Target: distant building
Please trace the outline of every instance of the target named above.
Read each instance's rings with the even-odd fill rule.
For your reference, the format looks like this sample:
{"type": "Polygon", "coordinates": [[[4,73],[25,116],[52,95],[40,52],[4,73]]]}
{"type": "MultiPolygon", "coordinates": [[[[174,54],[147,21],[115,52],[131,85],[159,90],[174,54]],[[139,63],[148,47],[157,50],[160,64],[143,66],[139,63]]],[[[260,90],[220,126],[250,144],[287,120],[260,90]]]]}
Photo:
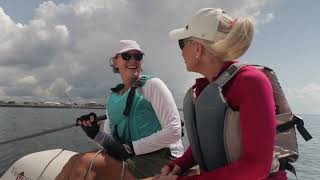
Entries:
{"type": "Polygon", "coordinates": [[[82,107],[87,108],[102,108],[105,106],[103,105],[93,101],[90,102],[86,103],[85,102],[82,106],[82,107]]]}
{"type": "Polygon", "coordinates": [[[57,106],[61,106],[64,105],[59,102],[44,102],[42,103],[46,105],[57,106]]]}
{"type": "Polygon", "coordinates": [[[96,102],[92,101],[87,103],[84,105],[90,106],[94,106],[98,105],[96,102]]]}

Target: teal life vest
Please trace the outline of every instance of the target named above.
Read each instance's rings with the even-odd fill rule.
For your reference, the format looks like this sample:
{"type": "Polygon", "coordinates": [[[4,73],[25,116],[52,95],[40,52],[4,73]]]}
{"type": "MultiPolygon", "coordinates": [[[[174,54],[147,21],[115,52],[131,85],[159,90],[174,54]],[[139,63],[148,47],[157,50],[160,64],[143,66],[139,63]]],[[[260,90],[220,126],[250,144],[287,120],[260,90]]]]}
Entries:
{"type": "Polygon", "coordinates": [[[116,92],[123,88],[123,84],[120,84],[113,88],[111,93],[106,103],[106,109],[108,113],[109,120],[111,133],[115,139],[123,143],[131,142],[148,136],[162,129],[157,117],[150,102],[146,100],[137,88],[142,87],[145,83],[148,80],[153,77],[144,75],[140,77],[128,91],[121,95],[116,92]]]}
{"type": "MultiPolygon", "coordinates": [[[[239,117],[239,112],[229,107],[228,103],[222,93],[222,89],[227,82],[235,75],[244,64],[237,63],[232,65],[227,69],[213,82],[206,87],[196,99],[194,89],[190,88],[187,92],[184,99],[183,109],[188,138],[191,146],[194,159],[201,168],[207,171],[211,171],[237,160],[241,158],[242,152],[241,131],[239,117]]],[[[298,149],[295,126],[307,142],[312,138],[303,125],[303,120],[292,113],[276,76],[273,70],[267,67],[254,65],[259,69],[267,76],[272,86],[274,99],[276,107],[277,131],[274,153],[274,157],[271,169],[270,174],[277,172],[280,168],[289,170],[295,174],[295,171],[291,163],[296,161],[298,157],[298,149]]]]}

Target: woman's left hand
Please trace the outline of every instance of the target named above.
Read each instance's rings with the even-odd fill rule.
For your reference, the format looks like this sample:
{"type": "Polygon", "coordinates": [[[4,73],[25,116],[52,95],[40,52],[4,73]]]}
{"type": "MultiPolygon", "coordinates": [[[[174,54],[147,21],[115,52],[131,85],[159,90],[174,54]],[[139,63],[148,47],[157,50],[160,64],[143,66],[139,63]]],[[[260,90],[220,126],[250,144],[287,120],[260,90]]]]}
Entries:
{"type": "Polygon", "coordinates": [[[156,176],[155,176],[151,179],[154,180],[176,180],[178,176],[176,175],[166,175],[164,176],[158,175],[156,176]]]}

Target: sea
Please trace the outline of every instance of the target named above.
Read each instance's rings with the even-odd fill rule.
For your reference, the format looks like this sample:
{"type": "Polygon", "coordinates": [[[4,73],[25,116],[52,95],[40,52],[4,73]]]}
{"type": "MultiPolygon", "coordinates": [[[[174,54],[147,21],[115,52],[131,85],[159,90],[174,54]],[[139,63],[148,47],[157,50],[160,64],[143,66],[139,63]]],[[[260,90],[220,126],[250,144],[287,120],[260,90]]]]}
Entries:
{"type": "MultiPolygon", "coordinates": [[[[36,133],[50,130],[55,128],[64,127],[69,125],[75,123],[77,117],[87,113],[94,112],[99,115],[103,115],[105,111],[102,109],[72,109],[52,108],[0,107],[0,143],[12,139],[36,133]]],[[[24,156],[34,152],[42,151],[52,149],[59,149],[61,148],[78,152],[83,152],[92,150],[97,148],[95,144],[90,141],[80,127],[73,127],[64,130],[14,142],[8,144],[0,145],[0,177],[15,161],[24,156]]],[[[313,137],[314,138],[307,142],[298,134],[298,140],[300,157],[294,165],[297,172],[297,176],[299,180],[316,180],[320,179],[320,142],[319,138],[320,134],[320,115],[315,115],[301,114],[300,116],[304,121],[306,127],[313,137]]],[[[183,143],[185,147],[188,146],[188,141],[186,135],[183,139],[183,143]]],[[[295,175],[288,173],[289,179],[292,180],[296,179],[295,175]]]]}

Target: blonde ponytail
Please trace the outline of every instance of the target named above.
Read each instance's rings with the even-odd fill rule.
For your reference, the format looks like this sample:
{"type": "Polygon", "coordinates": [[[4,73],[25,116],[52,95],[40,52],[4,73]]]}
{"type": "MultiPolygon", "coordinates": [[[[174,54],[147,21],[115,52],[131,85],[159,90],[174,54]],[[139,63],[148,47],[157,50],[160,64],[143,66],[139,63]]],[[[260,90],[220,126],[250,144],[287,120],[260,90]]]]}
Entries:
{"type": "MultiPolygon", "coordinates": [[[[254,26],[253,21],[249,18],[242,18],[235,20],[232,24],[228,25],[230,26],[232,25],[231,32],[227,33],[226,37],[210,45],[210,48],[215,56],[223,61],[228,61],[236,59],[243,55],[247,50],[249,48],[253,38],[254,34],[254,26]]],[[[218,30],[219,32],[219,27],[218,30]]]]}

